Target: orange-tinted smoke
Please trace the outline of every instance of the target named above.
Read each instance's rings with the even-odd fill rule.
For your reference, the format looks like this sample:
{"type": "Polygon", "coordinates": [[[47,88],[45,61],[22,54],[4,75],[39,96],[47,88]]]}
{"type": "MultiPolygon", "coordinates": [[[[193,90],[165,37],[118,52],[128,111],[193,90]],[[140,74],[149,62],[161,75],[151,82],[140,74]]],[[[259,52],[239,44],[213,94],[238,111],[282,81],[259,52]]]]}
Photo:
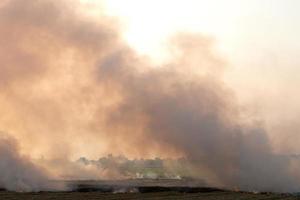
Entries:
{"type": "Polygon", "coordinates": [[[42,157],[62,161],[82,156],[95,157],[110,153],[127,155],[131,157],[185,157],[194,165],[195,177],[205,179],[208,183],[231,188],[236,187],[248,190],[294,191],[298,189],[297,185],[298,181],[290,171],[290,158],[283,158],[272,153],[269,141],[263,128],[257,125],[245,125],[240,118],[240,112],[233,93],[224,83],[222,78],[225,62],[217,56],[210,38],[194,34],[180,34],[172,39],[173,60],[162,66],[154,66],[145,58],[141,58],[121,40],[119,31],[113,20],[104,16],[100,19],[92,19],[85,15],[80,8],[80,4],[65,0],[9,0],[0,8],[0,109],[2,113],[0,120],[0,129],[19,139],[22,152],[36,158],[42,157]]]}

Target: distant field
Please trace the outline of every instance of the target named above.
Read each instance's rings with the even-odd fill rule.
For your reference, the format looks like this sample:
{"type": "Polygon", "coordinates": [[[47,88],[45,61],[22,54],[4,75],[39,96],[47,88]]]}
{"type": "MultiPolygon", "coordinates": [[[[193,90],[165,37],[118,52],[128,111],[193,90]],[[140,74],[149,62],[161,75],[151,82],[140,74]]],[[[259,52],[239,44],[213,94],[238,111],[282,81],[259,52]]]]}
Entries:
{"type": "Polygon", "coordinates": [[[144,200],[179,200],[183,199],[190,200],[198,199],[202,200],[257,200],[262,199],[266,200],[277,199],[283,199],[287,200],[298,199],[300,200],[300,196],[281,194],[275,194],[269,193],[259,194],[243,192],[237,192],[208,187],[203,186],[201,182],[193,180],[169,180],[165,179],[163,180],[141,179],[132,179],[128,180],[102,181],[78,181],[56,182],[59,183],[63,183],[70,188],[70,192],[49,192],[27,193],[23,193],[9,192],[4,190],[0,191],[0,200],[57,200],[101,200],[128,200],[132,199],[137,200],[139,199],[144,200]]]}
{"type": "Polygon", "coordinates": [[[56,200],[54,199],[63,200],[92,200],[96,199],[107,200],[128,200],[132,199],[139,200],[137,199],[160,200],[178,200],[182,199],[191,200],[195,199],[206,200],[252,200],[250,199],[257,200],[262,199],[266,200],[277,199],[286,199],[284,200],[300,199],[294,196],[285,195],[267,194],[253,194],[249,193],[229,192],[220,192],[198,193],[190,193],[168,192],[146,193],[122,193],[117,194],[96,192],[56,192],[26,193],[18,193],[1,191],[0,194],[0,199],[3,200],[51,200],[56,200]]]}

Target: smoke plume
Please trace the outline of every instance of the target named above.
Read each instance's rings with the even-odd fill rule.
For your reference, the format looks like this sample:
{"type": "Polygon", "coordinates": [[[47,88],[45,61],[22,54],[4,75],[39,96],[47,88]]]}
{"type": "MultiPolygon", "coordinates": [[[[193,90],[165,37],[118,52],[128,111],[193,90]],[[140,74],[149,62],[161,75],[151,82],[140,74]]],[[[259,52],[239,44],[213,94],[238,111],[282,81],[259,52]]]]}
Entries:
{"type": "MultiPolygon", "coordinates": [[[[291,158],[274,154],[262,124],[245,122],[232,90],[225,85],[222,75],[226,67],[226,62],[218,56],[213,46],[213,39],[197,34],[178,34],[170,40],[170,50],[173,57],[172,61],[161,66],[153,66],[148,58],[140,57],[122,41],[117,25],[117,20],[103,16],[96,19],[86,15],[80,3],[66,0],[9,0],[0,5],[0,109],[3,113],[0,117],[0,129],[9,133],[20,141],[21,152],[36,158],[43,157],[50,160],[56,160],[62,168],[67,161],[83,155],[93,157],[110,153],[127,155],[132,158],[171,157],[185,157],[189,162],[195,178],[201,178],[211,185],[232,188],[237,187],[244,190],[297,191],[299,180],[291,158]]],[[[44,188],[42,182],[44,176],[24,157],[19,156],[14,143],[9,140],[0,140],[1,168],[0,186],[14,190],[39,190],[44,188]]],[[[64,170],[58,171],[52,170],[58,178],[64,170]]],[[[48,164],[48,171],[53,168],[48,164]]]]}
{"type": "Polygon", "coordinates": [[[17,141],[7,136],[3,133],[1,133],[0,144],[0,188],[9,190],[13,191],[26,192],[46,190],[55,190],[59,189],[56,185],[52,184],[49,180],[49,178],[45,170],[40,167],[38,167],[30,161],[30,159],[24,156],[21,156],[19,152],[17,141]]]}

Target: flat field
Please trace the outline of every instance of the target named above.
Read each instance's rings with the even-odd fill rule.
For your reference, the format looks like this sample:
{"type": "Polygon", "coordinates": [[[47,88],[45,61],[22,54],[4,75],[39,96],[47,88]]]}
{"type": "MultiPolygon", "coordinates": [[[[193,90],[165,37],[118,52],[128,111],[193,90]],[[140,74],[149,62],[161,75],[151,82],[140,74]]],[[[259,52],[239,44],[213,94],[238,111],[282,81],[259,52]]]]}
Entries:
{"type": "Polygon", "coordinates": [[[201,181],[191,180],[169,180],[133,179],[128,180],[104,181],[77,181],[57,182],[55,183],[67,185],[70,191],[66,192],[47,192],[25,193],[9,192],[11,191],[0,190],[0,200],[69,200],[140,200],[186,200],[192,200],[196,199],[203,200],[260,200],[283,199],[287,200],[298,199],[300,200],[300,196],[288,194],[261,193],[239,192],[231,191],[204,186],[201,181]]]}
{"type": "Polygon", "coordinates": [[[284,200],[300,199],[299,197],[294,196],[290,195],[270,194],[259,194],[236,192],[229,192],[221,191],[217,192],[201,193],[192,193],[170,192],[163,192],[141,193],[118,193],[118,194],[98,192],[51,192],[29,193],[19,193],[2,191],[0,194],[0,199],[3,200],[54,200],[119,200],[130,200],[132,199],[137,200],[141,199],[142,200],[180,200],[195,200],[193,199],[206,200],[258,200],[262,199],[266,200],[277,199],[286,199],[284,200]]]}

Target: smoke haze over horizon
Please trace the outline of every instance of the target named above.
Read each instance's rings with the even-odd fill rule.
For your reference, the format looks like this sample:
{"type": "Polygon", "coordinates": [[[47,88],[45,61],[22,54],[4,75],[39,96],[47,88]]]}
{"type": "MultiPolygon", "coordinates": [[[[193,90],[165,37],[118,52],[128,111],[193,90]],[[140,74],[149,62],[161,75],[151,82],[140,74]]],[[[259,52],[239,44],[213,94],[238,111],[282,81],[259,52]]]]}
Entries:
{"type": "Polygon", "coordinates": [[[184,158],[193,177],[203,179],[208,185],[246,190],[293,192],[300,191],[299,160],[274,153],[274,146],[262,121],[245,118],[245,109],[239,104],[235,91],[226,84],[223,77],[228,64],[215,48],[214,38],[197,33],[179,33],[170,38],[169,49],[173,59],[159,66],[154,65],[150,58],[141,56],[122,40],[118,19],[102,15],[100,19],[87,15],[79,2],[68,0],[8,0],[0,5],[0,111],[0,136],[9,135],[9,139],[0,137],[0,186],[10,190],[25,191],[48,190],[50,186],[43,184],[49,179],[62,179],[67,173],[78,174],[83,178],[96,177],[119,177],[113,172],[101,171],[91,164],[87,169],[70,162],[82,156],[93,158],[109,154],[124,155],[130,158],[184,158]]]}

